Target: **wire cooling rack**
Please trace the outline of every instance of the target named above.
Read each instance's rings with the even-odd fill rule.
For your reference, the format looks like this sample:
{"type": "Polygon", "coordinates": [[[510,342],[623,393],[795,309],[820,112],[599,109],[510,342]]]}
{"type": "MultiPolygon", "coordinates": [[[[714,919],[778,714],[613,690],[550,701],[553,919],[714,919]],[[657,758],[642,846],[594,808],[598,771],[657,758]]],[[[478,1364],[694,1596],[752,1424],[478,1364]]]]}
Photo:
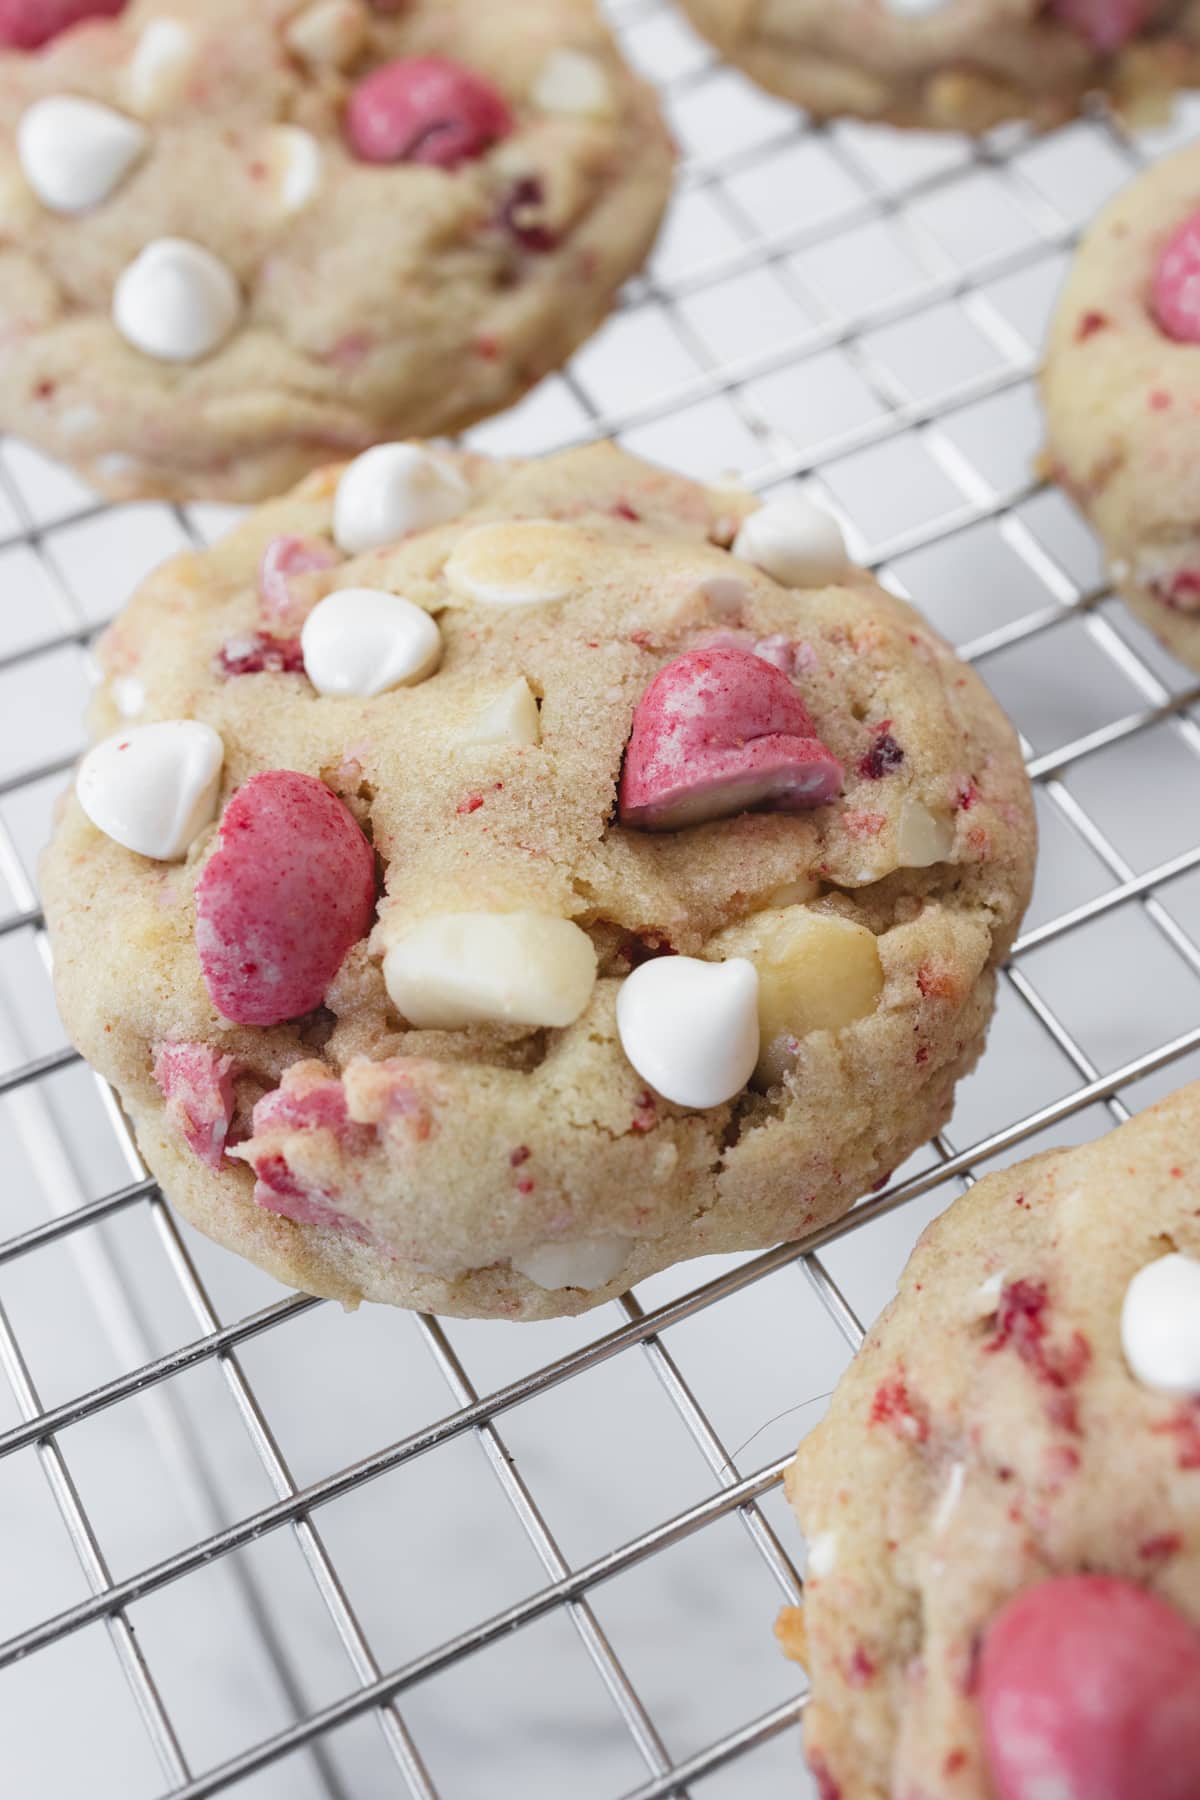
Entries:
{"type": "Polygon", "coordinates": [[[1099,117],[1042,140],[1003,130],[980,146],[842,124],[818,131],[717,64],[663,0],[613,0],[629,56],[660,83],[687,157],[679,194],[656,258],[605,332],[518,409],[472,434],[484,449],[537,452],[610,431],[632,449],[704,477],[740,467],[761,490],[805,480],[841,513],[857,553],[919,602],[987,678],[1023,731],[1044,840],[1037,898],[1002,984],[991,1046],[945,1133],[842,1221],[798,1246],[677,1268],[586,1319],[525,1326],[445,1322],[368,1307],[356,1315],[292,1294],[195,1236],[162,1203],[109,1096],[65,1045],[53,1011],[32,863],[81,733],[88,641],[149,565],[228,522],[221,508],[103,507],[70,477],[14,442],[0,446],[0,1355],[0,1757],[6,1791],[25,1800],[219,1795],[504,1800],[791,1796],[807,1792],[795,1734],[803,1678],[775,1652],[770,1627],[777,1604],[799,1596],[803,1549],[779,1492],[785,1462],[887,1295],[920,1227],[982,1169],[1045,1145],[1091,1137],[1200,1070],[1200,686],[1107,596],[1094,543],[1061,499],[1032,476],[1039,427],[1031,380],[1051,300],[1078,225],[1146,160],[1200,127],[1197,105],[1183,106],[1171,131],[1129,139],[1099,117]]]}

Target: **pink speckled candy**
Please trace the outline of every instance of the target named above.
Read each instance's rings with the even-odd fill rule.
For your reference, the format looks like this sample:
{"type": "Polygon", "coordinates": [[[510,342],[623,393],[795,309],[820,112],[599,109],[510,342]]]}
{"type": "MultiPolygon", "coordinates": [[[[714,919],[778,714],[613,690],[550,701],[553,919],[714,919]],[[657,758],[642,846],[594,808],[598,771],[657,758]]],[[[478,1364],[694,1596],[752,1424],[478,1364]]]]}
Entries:
{"type": "Polygon", "coordinates": [[[1130,1582],[1099,1574],[1052,1578],[1024,1592],[1005,1607],[986,1635],[980,1669],[980,1694],[989,1764],[998,1800],[1196,1800],[1200,1800],[1200,1632],[1158,1596],[1130,1582]]]}
{"type": "Polygon", "coordinates": [[[212,1047],[200,1043],[176,1042],[159,1044],[154,1051],[153,1075],[166,1101],[168,1114],[195,1154],[213,1169],[221,1165],[234,1105],[233,1082],[234,1058],[219,1055],[212,1047]]]}
{"type": "Polygon", "coordinates": [[[217,847],[197,882],[195,940],[203,978],[213,1003],[223,1016],[240,1024],[266,1026],[299,1016],[318,1007],[348,951],[369,930],[375,907],[375,867],[372,849],[349,810],[321,781],[286,769],[254,775],[234,796],[223,813],[217,847]]]}
{"type": "Polygon", "coordinates": [[[1195,211],[1178,226],[1166,243],[1154,275],[1152,290],[1152,308],[1158,323],[1171,339],[1188,343],[1200,343],[1200,211],[1195,211]]]}
{"type": "Polygon", "coordinates": [[[1151,0],[1051,0],[1050,10],[1064,23],[1084,36],[1095,50],[1103,54],[1114,52],[1134,37],[1146,23],[1153,8],[1151,0]]]}
{"type": "Polygon", "coordinates": [[[620,785],[619,816],[623,824],[649,830],[673,830],[757,807],[786,812],[807,809],[833,800],[841,790],[842,768],[818,738],[800,693],[781,671],[755,653],[731,646],[693,650],[668,663],[649,686],[636,709],[620,785]]]}
{"type": "Polygon", "coordinates": [[[345,122],[347,138],[356,157],[371,163],[415,162],[450,170],[483,154],[491,145],[511,134],[514,121],[505,99],[486,79],[448,59],[432,57],[399,59],[379,67],[358,84],[349,99],[345,122]]]}
{"type": "Polygon", "coordinates": [[[123,11],[127,0],[0,0],[0,43],[21,50],[37,49],[67,29],[89,18],[112,17],[123,11]]]}
{"type": "Polygon", "coordinates": [[[258,586],[262,615],[269,624],[296,625],[302,623],[308,608],[296,595],[293,584],[296,577],[333,566],[342,560],[334,546],[327,539],[289,535],[274,538],[267,545],[260,564],[258,586]]]}

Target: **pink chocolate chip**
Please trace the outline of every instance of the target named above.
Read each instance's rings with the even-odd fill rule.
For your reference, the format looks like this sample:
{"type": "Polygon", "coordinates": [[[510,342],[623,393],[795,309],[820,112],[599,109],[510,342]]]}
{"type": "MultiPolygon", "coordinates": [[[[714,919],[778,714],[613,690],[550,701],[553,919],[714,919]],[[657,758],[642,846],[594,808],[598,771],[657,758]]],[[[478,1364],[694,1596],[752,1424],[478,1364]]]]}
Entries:
{"type": "Polygon", "coordinates": [[[1107,54],[1119,49],[1142,29],[1152,8],[1153,0],[1051,0],[1050,11],[1064,23],[1084,36],[1098,53],[1107,54]]]}
{"type": "Polygon", "coordinates": [[[112,17],[123,11],[127,0],[0,0],[0,43],[21,50],[37,49],[71,27],[89,18],[112,17]]]}
{"type": "Polygon", "coordinates": [[[197,882],[195,939],[203,978],[213,1003],[223,1016],[240,1024],[268,1026],[299,1016],[318,1006],[351,946],[369,930],[375,903],[375,869],[372,849],[349,810],[320,780],[288,770],[274,770],[254,776],[235,794],[223,813],[217,847],[197,882]]]}
{"type": "Polygon", "coordinates": [[[1200,211],[1195,211],[1178,226],[1166,243],[1154,274],[1152,289],[1152,310],[1157,321],[1166,334],[1175,340],[1188,343],[1200,343],[1200,211]]]}
{"type": "Polygon", "coordinates": [[[480,157],[491,145],[511,134],[514,122],[505,99],[490,82],[461,65],[443,58],[402,58],[383,65],[359,83],[349,99],[345,121],[348,140],[357,158],[372,163],[414,162],[452,170],[465,161],[480,157]]]}
{"type": "Polygon", "coordinates": [[[264,552],[259,570],[258,587],[261,609],[264,619],[271,624],[295,625],[302,622],[308,608],[296,594],[293,584],[296,577],[334,566],[341,560],[334,546],[324,539],[291,535],[277,537],[269,542],[264,552]]]}
{"type": "Polygon", "coordinates": [[[755,808],[792,812],[822,805],[838,796],[843,769],[818,738],[802,697],[783,673],[758,655],[740,648],[719,647],[689,651],[666,665],[653,680],[636,708],[620,784],[619,815],[622,824],[648,830],[676,829],[755,808]]]}
{"type": "Polygon", "coordinates": [[[213,1169],[221,1165],[234,1105],[233,1080],[235,1065],[232,1057],[218,1055],[210,1046],[200,1043],[178,1042],[161,1044],[155,1048],[154,1077],[166,1100],[168,1114],[195,1154],[213,1169]]]}
{"type": "Polygon", "coordinates": [[[1051,1794],[1060,1800],[1195,1800],[1200,1792],[1200,1632],[1158,1596],[1130,1582],[1102,1575],[1075,1575],[1045,1581],[1009,1601],[986,1635],[980,1667],[980,1691],[986,1747],[997,1800],[1035,1800],[1051,1794]]]}

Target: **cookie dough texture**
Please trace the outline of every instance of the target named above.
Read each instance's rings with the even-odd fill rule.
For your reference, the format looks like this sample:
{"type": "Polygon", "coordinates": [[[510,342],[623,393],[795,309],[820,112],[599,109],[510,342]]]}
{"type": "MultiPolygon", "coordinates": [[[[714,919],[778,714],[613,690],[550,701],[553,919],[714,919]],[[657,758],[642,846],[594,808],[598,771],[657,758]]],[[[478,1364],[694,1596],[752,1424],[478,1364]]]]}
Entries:
{"type": "Polygon", "coordinates": [[[814,1694],[804,1716],[808,1758],[841,1800],[937,1795],[938,1800],[992,1800],[971,1676],[981,1634],[1010,1597],[1048,1577],[1092,1571],[1144,1583],[1200,1626],[1200,1412],[1193,1403],[1143,1387],[1122,1357],[1119,1315],[1134,1272],[1172,1249],[1200,1256],[1200,1085],[1191,1085],[1093,1145],[1045,1154],[982,1180],[924,1232],[889,1306],[840,1383],[827,1416],[801,1447],[786,1486],[811,1550],[802,1631],[814,1694]]]}
{"type": "Polygon", "coordinates": [[[1052,16],[1042,0],[944,0],[940,6],[884,0],[682,0],[694,23],[722,54],[767,89],[803,107],[816,119],[848,115],[910,127],[982,132],[1008,119],[1024,118],[1045,129],[1075,115],[1090,92],[1105,91],[1122,110],[1137,117],[1161,115],[1173,90],[1195,81],[1200,70],[1200,7],[1190,3],[1151,5],[1144,29],[1115,54],[1100,53],[1080,31],[1052,16]]]}
{"type": "Polygon", "coordinates": [[[649,247],[669,192],[674,154],[650,90],[629,74],[589,0],[409,0],[400,8],[347,0],[133,0],[119,17],[84,24],[35,55],[0,50],[0,424],[75,466],[106,495],[252,500],[278,493],[314,467],[386,437],[451,432],[509,405],[597,327],[649,247]],[[504,95],[516,119],[512,135],[455,169],[356,161],[342,132],[353,86],[377,66],[401,57],[446,57],[486,76],[504,95]],[[217,254],[241,284],[244,306],[238,327],[219,349],[190,365],[161,361],[132,348],[111,322],[113,287],[150,240],[184,237],[217,254]],[[145,152],[117,189],[91,212],[68,216],[49,211],[30,190],[17,155],[17,123],[37,99],[65,94],[89,97],[142,120],[149,135],[145,152]],[[548,62],[581,51],[598,68],[601,110],[567,112],[543,84],[548,62]],[[316,184],[296,145],[292,127],[308,133],[320,156],[316,184]]]}
{"type": "Polygon", "coordinates": [[[911,608],[856,571],[841,586],[788,590],[724,549],[754,502],[746,492],[708,490],[600,445],[525,464],[455,457],[471,489],[469,510],[454,520],[304,578],[309,606],[331,588],[370,584],[400,593],[437,616],[445,653],[435,676],[370,700],[320,699],[301,673],[215,674],[219,649],[257,628],[256,563],[273,538],[329,532],[338,470],[323,471],[253,515],[216,548],[169,562],[149,580],[99,645],[104,676],[92,717],[98,735],[121,725],[113,697],[142,682],[148,718],[191,717],[211,724],[227,747],[222,802],[254,772],[283,767],[321,777],[354,811],[371,837],[387,887],[374,933],[351,951],[316,1015],[270,1029],[237,1028],[214,1012],[193,944],[194,887],[214,848],[214,827],[178,866],[147,862],[100,834],[69,795],[41,869],[61,1010],[74,1041],[121,1093],[147,1160],[178,1207],[203,1230],[299,1288],[353,1302],[364,1297],[458,1314],[537,1317],[583,1310],[683,1257],[764,1246],[835,1219],[947,1119],[956,1081],[978,1058],[992,1007],[996,970],[1028,900],[1035,837],[1030,792],[1012,730],[983,686],[911,608]],[[862,924],[877,936],[883,987],[865,1016],[802,1036],[778,1083],[697,1113],[650,1093],[622,1053],[614,1015],[621,981],[640,960],[669,948],[691,956],[742,954],[734,928],[765,908],[795,905],[862,924]],[[804,814],[749,813],[663,834],[614,824],[616,784],[635,706],[662,664],[718,630],[791,643],[797,683],[821,737],[846,768],[842,799],[804,814]],[[564,1029],[412,1030],[390,1003],[380,966],[390,928],[437,913],[531,910],[573,920],[594,942],[600,974],[584,1014],[564,1029]],[[252,1174],[236,1153],[254,1106],[296,1064],[341,1083],[355,1132],[281,1131],[276,1148],[355,1231],[292,1222],[254,1204],[252,1174]],[[474,527],[516,519],[556,522],[538,578],[569,589],[558,603],[496,607],[451,592],[443,569],[461,545],[474,527]],[[235,1155],[213,1170],[190,1151],[152,1076],[156,1045],[197,1042],[236,1062],[235,1155]],[[618,1273],[602,1287],[540,1288],[509,1265],[541,1248],[616,1239],[628,1246],[618,1273]],[[480,741],[480,718],[522,677],[539,702],[537,743],[480,741]]]}
{"type": "Polygon", "coordinates": [[[1096,529],[1104,547],[1112,580],[1135,614],[1183,661],[1200,670],[1200,466],[1196,454],[1197,415],[1200,411],[1200,344],[1174,340],[1163,331],[1152,311],[1152,285],[1167,240],[1200,205],[1200,148],[1190,146],[1155,165],[1117,196],[1088,229],[1064,286],[1048,340],[1042,383],[1046,420],[1046,471],[1065,488],[1096,529]]]}

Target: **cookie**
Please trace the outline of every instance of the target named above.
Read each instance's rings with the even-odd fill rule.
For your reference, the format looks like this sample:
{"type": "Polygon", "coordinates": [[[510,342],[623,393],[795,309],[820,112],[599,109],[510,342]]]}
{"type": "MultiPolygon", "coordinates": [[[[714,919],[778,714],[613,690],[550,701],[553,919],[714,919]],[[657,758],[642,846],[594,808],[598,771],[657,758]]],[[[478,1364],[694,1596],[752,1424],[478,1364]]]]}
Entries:
{"type": "Polygon", "coordinates": [[[1005,120],[1023,118],[1044,129],[1076,115],[1089,94],[1103,91],[1124,111],[1141,117],[1160,118],[1172,91],[1200,77],[1200,9],[1190,0],[1155,5],[1154,0],[946,0],[729,0],[682,0],[695,25],[726,56],[767,89],[800,105],[818,119],[847,115],[910,127],[983,132],[1005,120]]]}
{"type": "Polygon", "coordinates": [[[252,500],[278,493],[315,467],[396,435],[450,433],[513,402],[598,326],[650,245],[669,192],[674,154],[650,90],[628,72],[589,0],[512,0],[502,8],[463,0],[254,0],[0,0],[0,424],[71,464],[106,495],[252,500]]]}
{"type": "Polygon", "coordinates": [[[1042,383],[1047,439],[1044,470],[1064,487],[1095,528],[1103,544],[1111,579],[1134,613],[1184,662],[1200,670],[1200,483],[1195,452],[1196,415],[1200,412],[1200,146],[1190,146],[1155,165],[1117,196],[1088,229],[1064,286],[1048,340],[1042,383]]]}
{"type": "Polygon", "coordinates": [[[839,1384],[826,1417],[800,1449],[786,1485],[809,1546],[804,1608],[784,1615],[781,1632],[813,1677],[804,1740],[824,1800],[1034,1800],[1051,1794],[1069,1800],[1195,1800],[1200,1785],[1200,1084],[1191,1085],[1096,1143],[1036,1157],[983,1179],[925,1231],[887,1308],[839,1384]]]}
{"type": "Polygon", "coordinates": [[[103,639],[93,748],[64,807],[42,871],[61,1011],[75,1042],[120,1091],[149,1164],[189,1219],[297,1287],[354,1302],[362,1296],[451,1313],[535,1317],[584,1310],[682,1257],[768,1245],[836,1217],[946,1120],[955,1083],[981,1052],[995,975],[1028,898],[1034,837],[1030,792],[1012,731],[983,686],[913,610],[849,565],[834,522],[798,497],[759,508],[746,492],[709,490],[599,445],[524,464],[394,444],[312,477],[208,550],[156,572],[103,639]]]}

